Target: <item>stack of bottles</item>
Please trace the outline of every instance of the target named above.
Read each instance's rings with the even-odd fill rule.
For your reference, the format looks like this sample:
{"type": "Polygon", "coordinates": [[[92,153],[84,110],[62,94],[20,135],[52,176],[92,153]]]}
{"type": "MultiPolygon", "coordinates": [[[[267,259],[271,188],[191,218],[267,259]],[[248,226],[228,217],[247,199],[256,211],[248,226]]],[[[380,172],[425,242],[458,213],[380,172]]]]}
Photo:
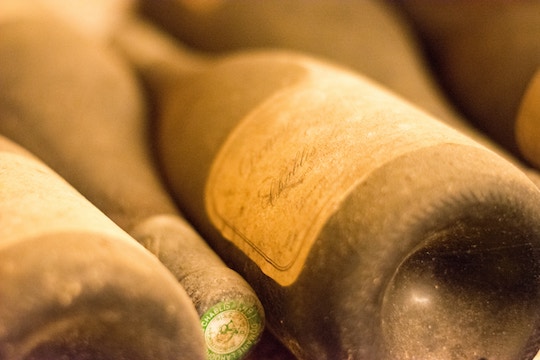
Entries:
{"type": "MultiPolygon", "coordinates": [[[[419,0],[409,2],[273,0],[258,2],[234,0],[138,0],[116,8],[95,31],[82,26],[86,14],[55,10],[54,0],[8,1],[0,20],[0,303],[0,359],[181,359],[260,360],[411,359],[532,360],[540,350],[540,76],[527,69],[540,68],[540,40],[507,42],[487,25],[464,38],[465,23],[490,25],[485,8],[460,1],[445,6],[419,0]],[[498,76],[496,56],[485,52],[487,70],[475,61],[483,49],[474,42],[491,42],[517,54],[501,65],[523,69],[511,84],[502,75],[480,89],[470,85],[487,73],[498,76]],[[490,94],[510,93],[496,101],[499,118],[491,116],[490,94]],[[440,10],[450,7],[446,20],[440,10]],[[458,10],[468,15],[457,21],[458,10]]],[[[528,39],[540,23],[540,11],[526,12],[539,6],[517,2],[497,8],[499,23],[520,39],[528,39]]]]}

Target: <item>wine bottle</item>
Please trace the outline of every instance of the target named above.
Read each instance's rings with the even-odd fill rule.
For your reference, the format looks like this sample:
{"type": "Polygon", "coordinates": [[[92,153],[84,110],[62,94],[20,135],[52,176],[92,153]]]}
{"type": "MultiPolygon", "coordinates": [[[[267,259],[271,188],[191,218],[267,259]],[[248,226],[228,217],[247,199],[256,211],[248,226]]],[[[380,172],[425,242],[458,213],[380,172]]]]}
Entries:
{"type": "Polygon", "coordinates": [[[540,32],[540,3],[533,1],[508,1],[484,2],[454,1],[450,3],[417,0],[397,2],[408,17],[423,40],[425,48],[433,62],[436,73],[455,103],[476,126],[516,155],[520,154],[515,138],[515,120],[523,94],[529,81],[540,64],[540,42],[537,37],[540,32]]]}
{"type": "Polygon", "coordinates": [[[125,26],[115,40],[146,80],[157,105],[156,145],[160,163],[170,188],[187,217],[226,261],[241,273],[256,290],[266,310],[269,329],[300,359],[459,359],[531,358],[529,349],[537,349],[539,291],[540,192],[520,169],[485,147],[407,103],[363,76],[302,54],[285,51],[250,51],[228,55],[192,68],[193,59],[156,34],[145,36],[140,27],[125,26]]]}
{"type": "Polygon", "coordinates": [[[524,95],[520,105],[515,124],[516,143],[517,143],[521,153],[527,160],[540,170],[540,67],[530,82],[524,95]]]}
{"type": "Polygon", "coordinates": [[[31,154],[7,138],[0,138],[0,358],[7,360],[56,359],[189,359],[205,359],[205,347],[196,312],[187,294],[170,273],[156,258],[116,225],[56,173],[31,154]]]}
{"type": "Polygon", "coordinates": [[[193,228],[181,216],[163,185],[154,166],[147,142],[147,122],[142,91],[128,67],[111,49],[106,49],[78,34],[70,27],[42,12],[39,17],[22,18],[1,25],[0,50],[4,55],[0,60],[0,81],[3,85],[0,103],[0,132],[14,139],[38,155],[116,223],[157,256],[174,275],[186,290],[196,307],[205,336],[208,355],[213,359],[238,359],[246,355],[257,342],[264,328],[264,311],[253,290],[242,277],[228,267],[223,262],[193,228]]]}

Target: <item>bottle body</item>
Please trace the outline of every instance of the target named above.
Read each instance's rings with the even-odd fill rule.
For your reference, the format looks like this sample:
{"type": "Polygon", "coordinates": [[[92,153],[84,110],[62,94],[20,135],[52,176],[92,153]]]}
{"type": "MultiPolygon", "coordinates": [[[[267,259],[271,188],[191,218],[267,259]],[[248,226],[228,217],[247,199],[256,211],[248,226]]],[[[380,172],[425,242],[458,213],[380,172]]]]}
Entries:
{"type": "Polygon", "coordinates": [[[537,2],[519,1],[510,3],[500,2],[493,4],[457,1],[450,4],[434,3],[430,1],[416,1],[412,2],[400,1],[399,5],[414,27],[432,61],[433,67],[440,82],[460,111],[478,128],[515,155],[520,155],[515,136],[515,119],[518,113],[520,103],[529,82],[540,64],[540,43],[537,35],[540,31],[540,6],[537,2]]]}
{"type": "Polygon", "coordinates": [[[189,358],[203,359],[204,347],[196,312],[186,293],[160,263],[52,170],[3,136],[0,140],[0,214],[1,232],[0,255],[0,358],[5,359],[42,359],[91,357],[102,358],[159,359],[177,359],[180,353],[189,358]]]}
{"type": "Polygon", "coordinates": [[[540,147],[538,143],[538,135],[540,131],[540,68],[539,68],[528,86],[521,103],[516,118],[515,126],[516,142],[523,157],[537,169],[540,169],[540,147]]]}
{"type": "MultiPolygon", "coordinates": [[[[270,329],[300,358],[388,358],[403,357],[443,359],[461,355],[457,349],[463,346],[464,356],[515,356],[524,346],[535,325],[537,251],[538,247],[537,206],[538,191],[519,171],[481,146],[398,99],[367,80],[291,53],[257,53],[228,58],[209,70],[187,79],[186,84],[168,97],[162,109],[158,137],[159,157],[170,186],[187,216],[224,259],[249,280],[265,305],[270,329]],[[452,308],[442,301],[443,295],[431,294],[433,306],[426,308],[425,326],[404,331],[415,317],[399,310],[416,285],[401,278],[421,277],[431,272],[428,278],[448,296],[464,296],[463,304],[474,311],[483,307],[483,299],[512,288],[515,280],[523,292],[518,295],[520,310],[516,312],[527,322],[517,328],[508,315],[510,304],[500,297],[495,303],[501,310],[500,329],[466,344],[451,332],[464,328],[451,323],[452,308]],[[451,285],[437,269],[417,267],[416,254],[429,253],[428,245],[441,250],[445,245],[466,263],[469,250],[477,247],[486,258],[468,284],[455,276],[451,285]],[[514,264],[517,280],[500,275],[491,289],[477,290],[473,284],[490,276],[491,266],[506,261],[514,264]],[[412,344],[408,339],[422,339],[429,321],[442,321],[439,347],[449,344],[447,354],[422,341],[412,344]],[[506,330],[516,335],[499,350],[488,343],[495,338],[499,341],[506,330]],[[490,256],[490,250],[505,248],[505,243],[522,250],[490,256]],[[460,229],[443,236],[432,245],[429,239],[446,229],[460,229]],[[510,234],[505,238],[491,236],[499,231],[510,234]],[[469,232],[477,234],[475,240],[466,241],[469,232]]],[[[484,323],[495,324],[483,312],[466,331],[480,334],[484,323]]]]}

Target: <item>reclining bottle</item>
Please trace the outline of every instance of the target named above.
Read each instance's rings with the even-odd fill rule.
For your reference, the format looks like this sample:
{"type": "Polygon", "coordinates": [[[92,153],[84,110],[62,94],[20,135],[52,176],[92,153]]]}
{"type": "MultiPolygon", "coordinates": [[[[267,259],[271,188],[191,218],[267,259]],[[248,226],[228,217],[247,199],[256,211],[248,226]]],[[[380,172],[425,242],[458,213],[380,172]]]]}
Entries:
{"type": "Polygon", "coordinates": [[[150,360],[204,359],[204,344],[195,308],[184,290],[160,262],[88,201],[62,178],[34,156],[7,138],[0,137],[0,356],[3,360],[60,359],[117,359],[150,360]]]}
{"type": "Polygon", "coordinates": [[[520,155],[520,149],[516,140],[515,121],[526,89],[540,63],[540,42],[537,37],[540,30],[540,3],[536,1],[502,1],[494,3],[483,2],[455,1],[448,3],[416,0],[396,2],[413,25],[431,59],[438,77],[453,101],[472,123],[515,155],[520,155]]]}
{"type": "Polygon", "coordinates": [[[17,141],[45,161],[118,225],[151,251],[173,274],[191,297],[200,316],[200,323],[204,331],[208,354],[214,359],[236,360],[245,356],[257,342],[264,328],[264,311],[253,290],[240,275],[227,267],[195,230],[181,216],[159,178],[148,143],[148,126],[142,90],[128,65],[113,51],[102,44],[97,45],[65,23],[43,11],[36,15],[27,14],[0,25],[0,51],[4,54],[0,62],[0,80],[4,85],[0,98],[0,113],[4,118],[0,123],[0,132],[17,141]]]}
{"type": "Polygon", "coordinates": [[[528,160],[535,168],[540,170],[540,145],[539,141],[540,137],[540,67],[528,86],[516,117],[515,130],[516,142],[520,151],[524,158],[528,160]]]}
{"type": "Polygon", "coordinates": [[[165,178],[185,214],[219,254],[248,280],[264,304],[269,328],[299,359],[472,359],[531,358],[539,347],[534,333],[538,327],[540,219],[540,192],[522,171],[488,149],[400,99],[361,76],[304,55],[280,51],[246,51],[192,67],[193,59],[174,51],[174,47],[127,25],[115,40],[144,76],[158,104],[156,147],[165,178]]]}

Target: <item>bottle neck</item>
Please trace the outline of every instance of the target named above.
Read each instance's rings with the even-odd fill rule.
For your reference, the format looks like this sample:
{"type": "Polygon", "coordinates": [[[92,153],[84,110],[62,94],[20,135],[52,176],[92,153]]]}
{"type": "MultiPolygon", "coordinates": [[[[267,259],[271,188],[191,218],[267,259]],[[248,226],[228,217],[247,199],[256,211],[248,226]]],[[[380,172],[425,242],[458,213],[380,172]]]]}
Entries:
{"type": "Polygon", "coordinates": [[[163,93],[164,89],[170,87],[180,79],[191,75],[205,69],[210,61],[202,55],[188,50],[182,44],[168,36],[150,23],[132,16],[126,18],[111,38],[111,45],[121,52],[151,90],[163,93]]]}

